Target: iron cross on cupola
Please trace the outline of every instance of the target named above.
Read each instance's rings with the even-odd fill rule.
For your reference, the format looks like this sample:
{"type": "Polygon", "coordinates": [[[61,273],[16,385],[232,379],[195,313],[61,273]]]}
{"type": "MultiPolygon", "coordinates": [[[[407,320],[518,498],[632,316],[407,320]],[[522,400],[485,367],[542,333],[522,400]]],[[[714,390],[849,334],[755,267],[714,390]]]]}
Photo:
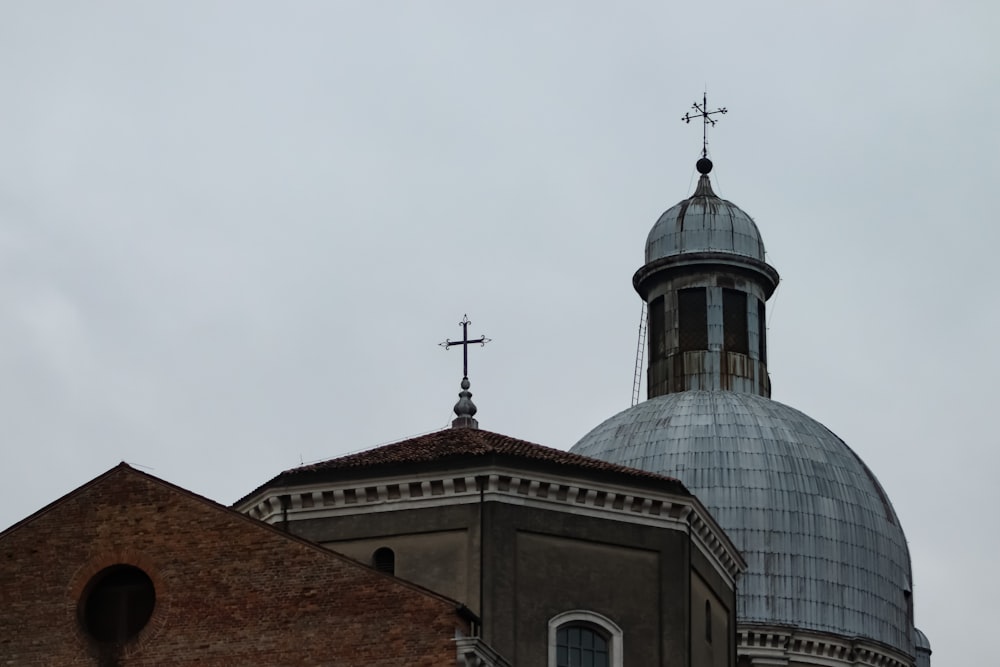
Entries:
{"type": "Polygon", "coordinates": [[[471,400],[470,383],[468,379],[468,346],[474,344],[483,346],[491,340],[483,336],[470,340],[468,336],[468,327],[471,323],[465,314],[463,320],[459,323],[463,331],[463,337],[461,341],[452,341],[448,339],[439,345],[447,350],[454,346],[459,345],[463,346],[463,377],[461,382],[458,402],[453,406],[456,417],[452,423],[452,428],[478,428],[478,422],[474,419],[477,409],[471,400]]]}
{"type": "Polygon", "coordinates": [[[693,120],[700,117],[703,121],[703,146],[702,157],[707,159],[707,127],[710,125],[714,126],[718,120],[711,118],[711,116],[717,114],[723,115],[727,113],[727,108],[721,107],[712,111],[708,111],[707,98],[707,91],[703,95],[703,101],[700,106],[697,102],[691,106],[697,113],[688,112],[681,120],[688,124],[693,120]]]}

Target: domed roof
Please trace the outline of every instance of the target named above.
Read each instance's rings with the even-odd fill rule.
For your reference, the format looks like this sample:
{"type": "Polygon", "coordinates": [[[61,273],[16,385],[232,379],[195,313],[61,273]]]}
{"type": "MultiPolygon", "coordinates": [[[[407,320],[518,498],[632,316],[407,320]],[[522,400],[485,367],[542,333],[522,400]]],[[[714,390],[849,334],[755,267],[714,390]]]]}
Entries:
{"type": "Polygon", "coordinates": [[[890,502],[873,474],[848,446],[824,426],[793,408],[757,395],[722,391],[688,391],[658,396],[613,416],[577,442],[572,452],[679,478],[707,507],[742,552],[749,568],[738,583],[738,617],[741,623],[779,624],[875,640],[912,655],[912,638],[906,596],[912,590],[909,553],[905,538],[890,502]]]}
{"type": "Polygon", "coordinates": [[[651,229],[646,241],[645,258],[647,264],[658,259],[687,253],[702,252],[722,252],[750,258],[764,262],[765,250],[759,230],[751,217],[734,204],[717,196],[712,190],[708,174],[703,172],[694,194],[665,211],[651,229]]]}

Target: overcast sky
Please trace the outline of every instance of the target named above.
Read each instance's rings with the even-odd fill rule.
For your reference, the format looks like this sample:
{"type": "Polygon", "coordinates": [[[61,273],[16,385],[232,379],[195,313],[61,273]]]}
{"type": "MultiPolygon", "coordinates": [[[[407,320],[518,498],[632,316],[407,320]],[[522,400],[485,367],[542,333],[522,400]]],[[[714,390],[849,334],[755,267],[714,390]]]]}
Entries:
{"type": "Polygon", "coordinates": [[[995,663],[998,584],[997,379],[1000,375],[996,191],[1000,174],[1000,53],[995,40],[1000,8],[996,2],[426,2],[60,2],[0,0],[0,393],[2,417],[0,529],[19,520],[122,460],[227,505],[283,469],[440,428],[449,423],[461,376],[461,353],[436,344],[459,335],[464,312],[492,344],[470,350],[470,374],[481,427],[564,449],[630,402],[640,302],[631,285],[649,228],[663,210],[692,193],[701,129],[679,121],[707,86],[710,104],[730,109],[710,135],[716,191],[755,217],[783,283],[769,303],[769,362],[775,398],[807,412],[844,438],[881,478],[907,531],[913,559],[917,624],[930,636],[937,666],[995,663]]]}

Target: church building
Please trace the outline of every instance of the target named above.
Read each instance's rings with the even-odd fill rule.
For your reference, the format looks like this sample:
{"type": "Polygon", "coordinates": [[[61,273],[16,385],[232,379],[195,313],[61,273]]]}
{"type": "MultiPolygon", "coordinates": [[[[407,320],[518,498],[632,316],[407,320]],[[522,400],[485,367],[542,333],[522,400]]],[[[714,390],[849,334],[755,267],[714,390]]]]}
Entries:
{"type": "MultiPolygon", "coordinates": [[[[520,667],[930,667],[930,644],[914,624],[913,580],[907,543],[899,518],[873,472],[841,439],[806,414],[770,399],[765,312],[780,276],[766,260],[761,234],[750,216],[712,191],[712,163],[703,149],[696,192],[667,210],[652,226],[633,285],[647,306],[647,400],[602,421],[567,453],[479,428],[466,371],[452,428],[276,474],[228,509],[122,464],[0,534],[0,663],[22,665],[276,665],[520,667]]],[[[705,123],[710,113],[695,105],[705,123]]]]}

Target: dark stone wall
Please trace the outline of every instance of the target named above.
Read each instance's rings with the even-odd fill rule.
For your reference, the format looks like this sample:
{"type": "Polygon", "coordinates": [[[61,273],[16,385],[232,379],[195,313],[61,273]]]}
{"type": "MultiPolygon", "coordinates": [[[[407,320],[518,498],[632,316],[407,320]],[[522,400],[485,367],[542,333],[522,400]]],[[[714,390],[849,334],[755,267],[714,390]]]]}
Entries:
{"type": "Polygon", "coordinates": [[[481,617],[484,640],[518,667],[547,667],[548,621],[559,613],[585,609],[607,617],[623,629],[625,665],[721,667],[735,664],[735,592],[682,531],[574,513],[574,506],[545,508],[495,501],[487,501],[294,521],[289,526],[291,532],[368,564],[375,549],[386,545],[395,551],[396,575],[459,600],[481,617]],[[713,608],[713,640],[709,646],[704,640],[704,600],[711,597],[713,608]],[[693,625],[692,615],[699,615],[698,626],[693,625]]]}
{"type": "Polygon", "coordinates": [[[691,640],[693,665],[720,667],[727,665],[734,665],[736,660],[736,649],[735,630],[737,625],[736,610],[736,588],[730,588],[698,548],[692,547],[691,568],[692,585],[691,614],[692,623],[691,640]],[[713,637],[710,643],[705,643],[704,626],[704,600],[710,597],[713,607],[713,637]]]}
{"type": "Polygon", "coordinates": [[[598,612],[615,622],[624,631],[625,664],[656,665],[688,665],[688,536],[682,532],[578,515],[497,503],[487,509],[485,598],[484,635],[496,649],[507,652],[518,667],[546,667],[548,620],[556,614],[577,609],[598,612]]]}
{"type": "Polygon", "coordinates": [[[546,667],[549,620],[557,614],[578,609],[594,611],[614,621],[624,632],[625,665],[700,665],[692,656],[692,579],[701,582],[701,604],[708,591],[728,621],[717,622],[710,665],[734,665],[735,594],[684,532],[549,509],[489,501],[474,503],[296,521],[290,524],[291,531],[365,563],[379,546],[388,546],[396,552],[396,575],[460,600],[481,617],[483,637],[491,646],[520,667],[546,667]]]}

